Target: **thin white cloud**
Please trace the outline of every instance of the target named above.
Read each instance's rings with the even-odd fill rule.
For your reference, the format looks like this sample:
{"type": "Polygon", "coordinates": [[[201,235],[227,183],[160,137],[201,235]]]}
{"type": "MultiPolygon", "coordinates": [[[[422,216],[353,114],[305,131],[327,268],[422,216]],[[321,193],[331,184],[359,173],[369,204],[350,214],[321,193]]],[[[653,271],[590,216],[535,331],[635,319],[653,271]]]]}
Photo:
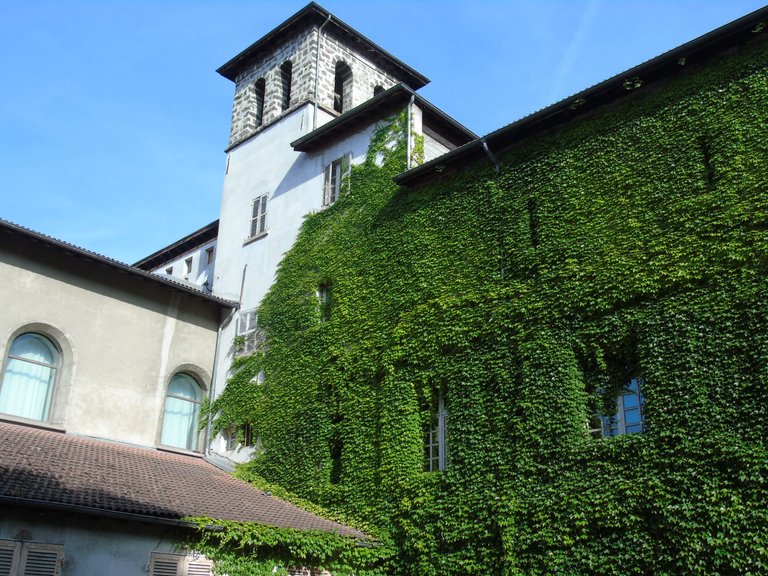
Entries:
{"type": "Polygon", "coordinates": [[[566,48],[560,61],[553,75],[547,102],[551,103],[568,95],[562,93],[564,88],[565,82],[582,50],[585,42],[589,36],[600,5],[600,0],[590,0],[584,7],[570,42],[566,48]]]}

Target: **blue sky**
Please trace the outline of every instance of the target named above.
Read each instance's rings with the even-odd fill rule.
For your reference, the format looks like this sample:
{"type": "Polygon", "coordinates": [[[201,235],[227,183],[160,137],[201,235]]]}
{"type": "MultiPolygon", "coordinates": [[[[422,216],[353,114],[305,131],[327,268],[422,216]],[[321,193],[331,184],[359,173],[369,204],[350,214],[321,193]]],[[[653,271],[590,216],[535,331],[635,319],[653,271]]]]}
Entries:
{"type": "MultiPolygon", "coordinates": [[[[306,4],[305,0],[69,0],[6,0],[0,4],[0,62],[3,78],[0,94],[0,217],[106,255],[130,263],[218,218],[234,85],[214,70],[306,4]]],[[[761,0],[447,0],[369,1],[323,0],[322,6],[431,79],[421,94],[474,131],[482,135],[761,7],[761,0]]]]}

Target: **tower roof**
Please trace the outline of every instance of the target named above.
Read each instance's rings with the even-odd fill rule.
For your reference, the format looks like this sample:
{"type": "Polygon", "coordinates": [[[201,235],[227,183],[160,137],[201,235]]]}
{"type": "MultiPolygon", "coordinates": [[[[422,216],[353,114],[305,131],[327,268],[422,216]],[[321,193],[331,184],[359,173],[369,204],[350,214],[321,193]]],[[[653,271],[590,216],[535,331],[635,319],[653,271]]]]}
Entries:
{"type": "Polygon", "coordinates": [[[324,32],[332,33],[352,47],[357,48],[378,66],[387,71],[413,89],[418,89],[429,83],[429,79],[398,59],[350,26],[337,18],[315,2],[312,2],[268,33],[239,54],[217,69],[218,73],[230,80],[235,81],[238,72],[265,53],[270,51],[298,31],[313,27],[318,27],[328,22],[324,32]]]}

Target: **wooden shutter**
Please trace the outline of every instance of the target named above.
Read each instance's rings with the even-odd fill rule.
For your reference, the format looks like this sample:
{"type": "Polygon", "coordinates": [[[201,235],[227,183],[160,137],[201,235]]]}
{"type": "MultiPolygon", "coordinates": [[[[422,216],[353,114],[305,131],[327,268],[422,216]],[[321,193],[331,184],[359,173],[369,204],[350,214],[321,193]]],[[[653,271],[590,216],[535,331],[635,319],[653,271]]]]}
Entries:
{"type": "Polygon", "coordinates": [[[152,553],[150,563],[150,576],[183,576],[182,567],[183,556],[152,553]]]}
{"type": "Polygon", "coordinates": [[[327,206],[331,204],[332,184],[332,180],[333,164],[330,164],[324,168],[324,174],[323,200],[322,205],[327,206]]]}
{"type": "Polygon", "coordinates": [[[19,573],[23,576],[60,576],[61,566],[62,547],[53,545],[26,543],[22,546],[21,563],[21,569],[19,573]]]}
{"type": "Polygon", "coordinates": [[[9,541],[0,541],[0,576],[9,576],[16,573],[16,565],[14,561],[18,562],[17,553],[17,547],[20,549],[20,544],[17,546],[17,543],[9,541]]]}
{"type": "Polygon", "coordinates": [[[199,556],[197,557],[188,557],[187,560],[188,560],[186,576],[212,576],[212,562],[206,558],[199,556]]]}
{"type": "Polygon", "coordinates": [[[341,181],[339,185],[339,191],[344,190],[345,192],[349,192],[350,177],[351,173],[352,155],[353,154],[349,153],[344,155],[341,159],[341,181]]]}

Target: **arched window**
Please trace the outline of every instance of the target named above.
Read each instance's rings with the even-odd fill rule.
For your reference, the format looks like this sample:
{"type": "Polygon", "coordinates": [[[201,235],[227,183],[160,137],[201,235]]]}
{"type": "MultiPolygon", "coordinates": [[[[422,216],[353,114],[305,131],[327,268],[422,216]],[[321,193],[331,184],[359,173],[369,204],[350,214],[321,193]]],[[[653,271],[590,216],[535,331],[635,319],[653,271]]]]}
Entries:
{"type": "Polygon", "coordinates": [[[255,122],[257,127],[262,125],[263,121],[265,97],[265,82],[264,78],[260,78],[254,83],[255,107],[255,122]]]}
{"type": "Polygon", "coordinates": [[[281,107],[282,111],[286,111],[290,106],[292,74],[292,61],[287,61],[282,64],[280,71],[282,100],[281,107]]]}
{"type": "Polygon", "coordinates": [[[190,450],[197,450],[198,446],[200,413],[200,407],[203,394],[200,385],[188,374],[180,373],[173,376],[169,384],[166,397],[161,440],[162,445],[190,450]]]}
{"type": "Polygon", "coordinates": [[[20,417],[43,421],[48,420],[60,357],[57,347],[46,337],[40,334],[29,332],[16,337],[11,345],[6,361],[0,386],[0,412],[20,417]]]}
{"type": "Polygon", "coordinates": [[[334,96],[334,110],[340,113],[351,106],[352,74],[351,68],[345,62],[337,62],[335,69],[334,96]]]}
{"type": "Polygon", "coordinates": [[[374,87],[373,94],[375,96],[384,91],[384,90],[383,86],[379,85],[377,85],[374,87]]]}

